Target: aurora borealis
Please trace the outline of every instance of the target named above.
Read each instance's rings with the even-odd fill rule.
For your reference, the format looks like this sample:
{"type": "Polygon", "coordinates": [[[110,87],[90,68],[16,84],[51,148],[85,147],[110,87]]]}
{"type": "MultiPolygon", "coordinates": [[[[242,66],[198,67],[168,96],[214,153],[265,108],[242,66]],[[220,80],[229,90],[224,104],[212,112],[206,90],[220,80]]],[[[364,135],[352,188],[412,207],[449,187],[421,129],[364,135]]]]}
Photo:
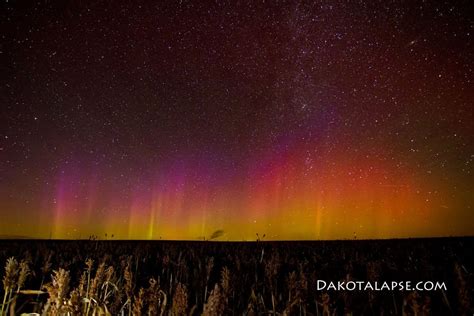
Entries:
{"type": "Polygon", "coordinates": [[[224,233],[218,240],[255,240],[257,232],[267,240],[296,239],[377,238],[474,235],[472,163],[474,159],[472,65],[473,58],[472,35],[474,31],[469,2],[325,2],[275,1],[223,2],[179,1],[162,3],[107,1],[96,2],[52,1],[30,4],[13,1],[1,4],[2,46],[0,146],[0,235],[46,238],[88,238],[91,234],[116,239],[202,239],[221,229],[224,233]]]}

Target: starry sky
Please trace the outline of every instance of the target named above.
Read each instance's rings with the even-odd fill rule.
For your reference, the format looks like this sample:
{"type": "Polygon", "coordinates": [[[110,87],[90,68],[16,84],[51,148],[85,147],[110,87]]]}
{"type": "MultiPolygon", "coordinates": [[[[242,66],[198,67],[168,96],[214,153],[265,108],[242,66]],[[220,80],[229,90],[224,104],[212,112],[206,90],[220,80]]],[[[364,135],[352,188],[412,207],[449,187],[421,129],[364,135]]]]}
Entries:
{"type": "Polygon", "coordinates": [[[266,240],[303,239],[376,238],[474,235],[473,192],[474,129],[473,118],[473,8],[469,1],[216,1],[180,1],[5,1],[1,3],[0,186],[0,236],[25,236],[43,238],[87,238],[92,234],[124,239],[208,239],[214,234],[220,240],[255,240],[257,233],[266,240]]]}

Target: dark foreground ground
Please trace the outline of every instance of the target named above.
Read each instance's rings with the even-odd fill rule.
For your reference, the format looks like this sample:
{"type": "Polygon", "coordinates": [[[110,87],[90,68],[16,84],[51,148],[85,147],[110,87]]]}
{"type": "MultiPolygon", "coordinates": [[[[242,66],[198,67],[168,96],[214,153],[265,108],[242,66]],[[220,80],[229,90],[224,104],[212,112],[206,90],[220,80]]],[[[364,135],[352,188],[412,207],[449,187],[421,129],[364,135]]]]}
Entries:
{"type": "Polygon", "coordinates": [[[368,241],[262,242],[257,243],[148,241],[61,241],[39,240],[0,240],[0,261],[7,266],[0,273],[3,283],[0,299],[4,300],[3,313],[43,312],[49,315],[139,315],[393,315],[473,315],[474,238],[441,238],[435,239],[380,240],[368,241]],[[400,281],[413,281],[426,280],[446,282],[447,289],[427,292],[415,291],[317,291],[317,279],[325,280],[400,281]]]}

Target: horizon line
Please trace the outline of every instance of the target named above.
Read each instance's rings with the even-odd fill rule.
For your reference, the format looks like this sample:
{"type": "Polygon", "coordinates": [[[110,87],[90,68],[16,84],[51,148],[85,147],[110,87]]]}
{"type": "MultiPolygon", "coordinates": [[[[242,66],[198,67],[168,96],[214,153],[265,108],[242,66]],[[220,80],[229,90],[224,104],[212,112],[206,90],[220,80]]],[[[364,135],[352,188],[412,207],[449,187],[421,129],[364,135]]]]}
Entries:
{"type": "Polygon", "coordinates": [[[85,241],[98,242],[96,241],[104,242],[108,241],[119,242],[190,242],[210,243],[234,243],[238,242],[245,243],[260,243],[283,242],[304,242],[349,241],[386,241],[399,240],[444,239],[469,238],[474,238],[474,234],[472,235],[461,235],[439,236],[426,236],[422,237],[418,236],[410,237],[376,238],[357,238],[335,239],[272,239],[264,240],[260,239],[244,240],[229,240],[209,239],[133,239],[107,239],[99,238],[101,239],[81,238],[38,238],[26,236],[0,236],[0,242],[3,241],[85,241]]]}

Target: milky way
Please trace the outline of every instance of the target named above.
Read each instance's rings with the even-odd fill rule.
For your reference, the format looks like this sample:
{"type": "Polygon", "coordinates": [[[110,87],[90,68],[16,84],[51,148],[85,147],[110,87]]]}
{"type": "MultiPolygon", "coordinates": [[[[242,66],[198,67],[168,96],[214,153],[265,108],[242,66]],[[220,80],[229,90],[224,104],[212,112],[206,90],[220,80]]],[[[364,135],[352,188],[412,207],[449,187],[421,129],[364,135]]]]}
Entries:
{"type": "Polygon", "coordinates": [[[63,238],[86,238],[94,233],[101,238],[180,239],[203,239],[222,229],[220,240],[251,240],[264,234],[266,239],[383,238],[474,234],[472,163],[474,158],[473,91],[472,87],[473,23],[469,1],[440,3],[372,1],[366,3],[334,2],[212,2],[192,1],[145,3],[40,1],[30,6],[13,1],[1,4],[2,45],[0,151],[0,235],[63,238]]]}

